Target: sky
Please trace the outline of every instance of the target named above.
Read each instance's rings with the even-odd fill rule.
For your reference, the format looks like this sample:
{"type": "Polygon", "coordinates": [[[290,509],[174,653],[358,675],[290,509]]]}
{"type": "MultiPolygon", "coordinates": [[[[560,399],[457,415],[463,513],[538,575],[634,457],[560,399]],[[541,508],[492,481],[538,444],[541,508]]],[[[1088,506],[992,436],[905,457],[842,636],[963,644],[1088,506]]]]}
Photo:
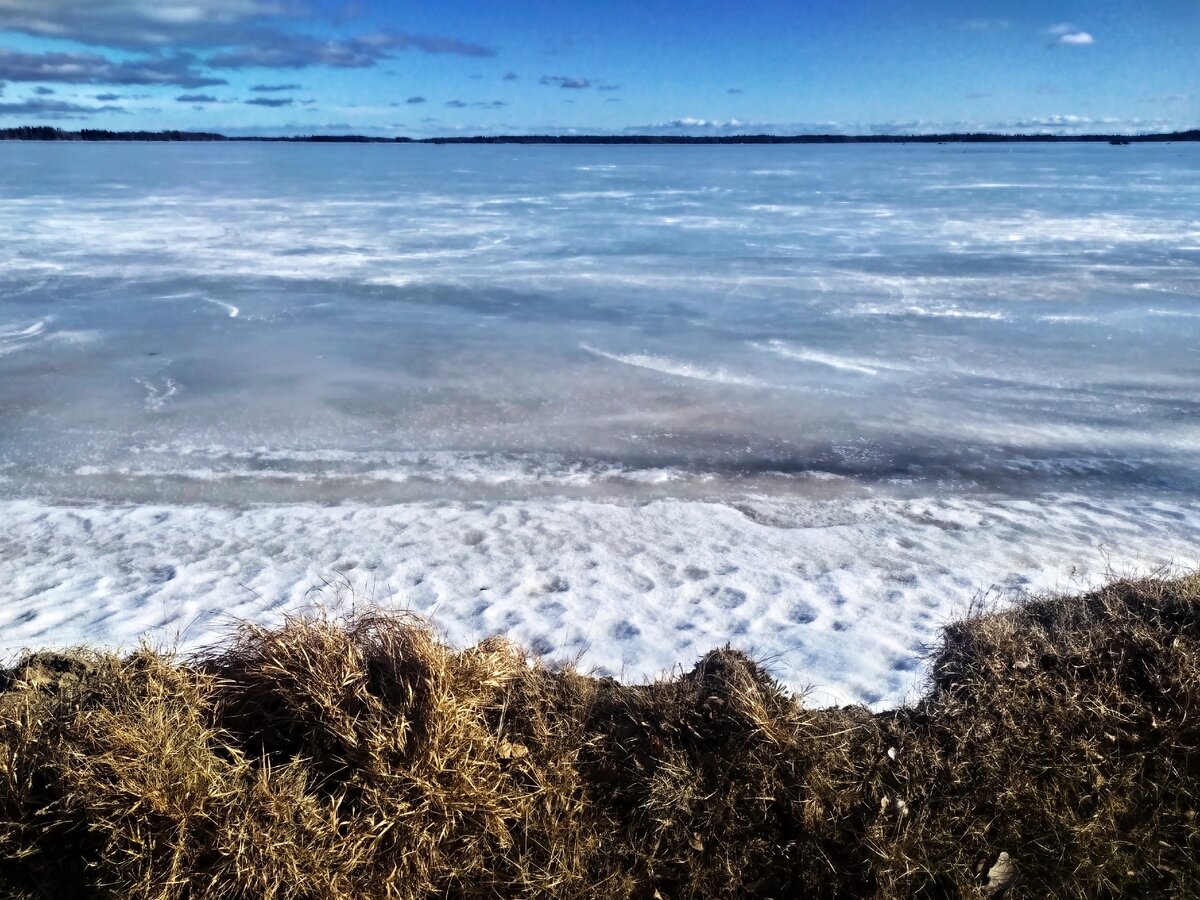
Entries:
{"type": "Polygon", "coordinates": [[[422,137],[459,134],[588,133],[719,134],[754,133],[918,133],[983,130],[1016,133],[1140,132],[1200,127],[1200,0],[824,0],[610,0],[602,4],[552,0],[445,0],[423,3],[376,0],[0,0],[0,126],[47,124],[67,128],[207,130],[234,135],[349,133],[422,137]]]}

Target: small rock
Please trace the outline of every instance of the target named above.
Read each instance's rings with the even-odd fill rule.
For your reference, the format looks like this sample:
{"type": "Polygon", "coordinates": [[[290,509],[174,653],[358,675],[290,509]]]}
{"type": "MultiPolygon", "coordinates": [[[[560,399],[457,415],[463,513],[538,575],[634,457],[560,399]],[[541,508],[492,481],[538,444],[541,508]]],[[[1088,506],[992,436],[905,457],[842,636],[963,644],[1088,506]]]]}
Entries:
{"type": "Polygon", "coordinates": [[[499,743],[498,750],[498,756],[502,759],[518,759],[526,757],[530,751],[525,745],[504,740],[499,743]]]}
{"type": "Polygon", "coordinates": [[[1015,865],[1008,853],[1002,851],[985,875],[983,890],[987,897],[999,897],[1011,887],[1016,879],[1017,873],[1015,865]]]}

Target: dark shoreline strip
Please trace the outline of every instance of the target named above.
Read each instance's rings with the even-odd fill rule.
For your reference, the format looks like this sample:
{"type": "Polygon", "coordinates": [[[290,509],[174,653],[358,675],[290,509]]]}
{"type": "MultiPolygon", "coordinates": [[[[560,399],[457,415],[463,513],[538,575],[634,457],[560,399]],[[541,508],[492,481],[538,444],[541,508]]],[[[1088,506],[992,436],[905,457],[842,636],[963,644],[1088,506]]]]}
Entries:
{"type": "Polygon", "coordinates": [[[510,144],[589,145],[723,145],[826,144],[1059,143],[1095,143],[1126,144],[1200,141],[1200,129],[1166,133],[1059,135],[1020,135],[993,133],[961,133],[902,135],[872,135],[812,134],[790,135],[752,134],[717,136],[661,135],[511,135],[416,138],[355,135],[227,136],[219,133],[176,131],[114,131],[91,129],[67,131],[47,126],[24,126],[0,130],[0,140],[99,142],[256,142],[281,143],[510,144]]]}

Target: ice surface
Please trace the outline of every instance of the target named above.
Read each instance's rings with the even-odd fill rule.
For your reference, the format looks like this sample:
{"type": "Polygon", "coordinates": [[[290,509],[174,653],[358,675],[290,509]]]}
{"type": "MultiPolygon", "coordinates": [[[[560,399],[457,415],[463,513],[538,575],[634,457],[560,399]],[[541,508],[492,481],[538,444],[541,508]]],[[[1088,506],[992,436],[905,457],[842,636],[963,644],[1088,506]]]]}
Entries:
{"type": "Polygon", "coordinates": [[[830,698],[896,702],[914,678],[915,648],[980,591],[1079,584],[1107,567],[1193,561],[1200,479],[1200,159],[1191,145],[935,147],[512,147],[0,144],[0,568],[0,623],[6,647],[91,640],[127,643],[145,629],[173,628],[202,643],[231,615],[269,618],[343,575],[357,592],[431,612],[462,640],[501,630],[547,653],[643,677],[729,639],[767,657],[791,684],[818,683],[830,698]]]}
{"type": "Polygon", "coordinates": [[[277,504],[241,509],[204,505],[53,505],[30,499],[1,503],[0,580],[7,588],[0,623],[4,649],[89,641],[130,647],[141,632],[190,649],[209,643],[237,618],[271,622],[281,611],[323,604],[344,609],[369,601],[433,616],[450,639],[463,643],[504,632],[552,660],[568,660],[631,678],[653,677],[729,641],[764,659],[776,675],[798,689],[813,688],[813,702],[893,703],[910,695],[921,674],[921,654],[942,625],[982,599],[999,605],[1016,590],[1081,589],[1104,575],[1200,563],[1200,515],[1195,506],[1162,498],[1123,501],[1075,495],[1047,495],[1031,500],[945,498],[785,500],[760,496],[727,503],[665,499],[641,503],[573,499],[316,505],[277,504]]]}

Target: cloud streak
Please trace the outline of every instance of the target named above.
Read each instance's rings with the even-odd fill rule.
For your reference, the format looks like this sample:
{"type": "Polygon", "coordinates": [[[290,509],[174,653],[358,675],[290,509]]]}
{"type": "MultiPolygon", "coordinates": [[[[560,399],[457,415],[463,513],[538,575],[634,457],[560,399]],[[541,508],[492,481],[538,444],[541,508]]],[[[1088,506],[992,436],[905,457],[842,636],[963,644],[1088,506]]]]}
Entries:
{"type": "Polygon", "coordinates": [[[91,107],[63,101],[36,99],[10,103],[0,103],[0,116],[20,116],[50,119],[78,118],[102,112],[126,112],[122,108],[109,105],[97,107],[91,107]]]}
{"type": "Polygon", "coordinates": [[[732,119],[727,120],[684,117],[650,124],[630,126],[623,130],[627,133],[729,136],[759,134],[788,135],[821,134],[870,135],[929,135],[953,133],[1056,134],[1110,133],[1121,134],[1165,130],[1170,123],[1155,119],[1083,116],[1072,114],[1058,114],[999,121],[961,121],[897,120],[871,123],[834,121],[781,123],[732,119]]]}
{"type": "Polygon", "coordinates": [[[590,80],[586,78],[565,76],[559,76],[543,75],[539,80],[539,85],[557,87],[563,89],[579,90],[591,88],[592,84],[590,80]]]}
{"type": "MultiPolygon", "coordinates": [[[[478,57],[495,56],[492,48],[453,37],[385,29],[349,36],[317,37],[307,31],[321,20],[313,0],[0,0],[0,32],[17,32],[41,38],[68,40],[97,47],[154,54],[137,61],[113,61],[92,54],[67,52],[56,55],[61,66],[47,79],[77,83],[162,84],[196,87],[226,83],[210,73],[196,72],[194,67],[225,69],[257,68],[300,69],[311,67],[368,68],[405,51],[478,57]],[[79,74],[70,76],[70,57],[75,57],[74,64],[79,74]],[[157,70],[168,77],[153,77],[157,70]]],[[[28,70],[36,56],[43,56],[42,65],[52,65],[51,54],[22,53],[9,49],[7,64],[11,69],[23,56],[28,70]]],[[[253,91],[294,90],[294,85],[261,85],[253,91]]],[[[9,80],[32,80],[26,75],[9,80]]]]}
{"type": "Polygon", "coordinates": [[[488,57],[496,54],[490,48],[450,38],[386,30],[350,38],[322,40],[305,36],[267,32],[258,34],[255,41],[218,52],[207,60],[210,67],[220,69],[260,68],[299,69],[320,66],[339,68],[370,68],[400,52],[415,50],[429,54],[453,54],[471,57],[488,57]]]}
{"type": "Polygon", "coordinates": [[[21,32],[35,36],[71,40],[86,44],[133,50],[155,50],[170,46],[219,46],[228,42],[234,29],[278,18],[293,19],[305,16],[306,8],[296,0],[85,0],[1,0],[0,5],[0,30],[21,32]]]}
{"type": "Polygon", "coordinates": [[[227,84],[226,80],[199,72],[197,57],[187,53],[114,62],[99,54],[66,52],[28,53],[0,48],[0,81],[31,82],[50,82],[78,84],[154,85],[195,88],[227,84]]]}

